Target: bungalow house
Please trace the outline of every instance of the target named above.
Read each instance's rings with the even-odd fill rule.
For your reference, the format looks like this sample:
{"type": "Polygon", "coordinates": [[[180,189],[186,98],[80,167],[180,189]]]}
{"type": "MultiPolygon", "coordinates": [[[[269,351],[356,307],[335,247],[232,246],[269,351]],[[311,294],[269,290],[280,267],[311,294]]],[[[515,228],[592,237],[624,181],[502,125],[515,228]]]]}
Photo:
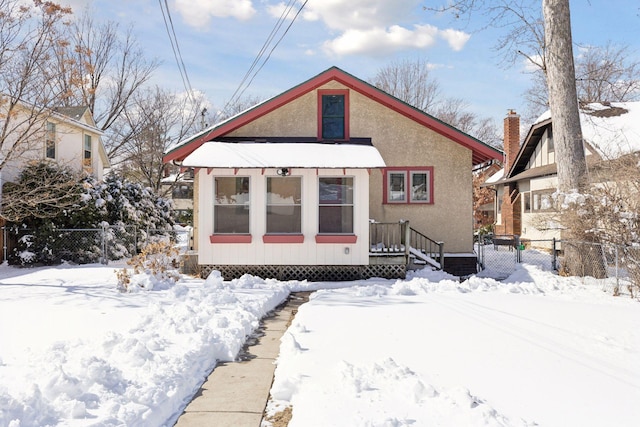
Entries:
{"type": "Polygon", "coordinates": [[[194,247],[202,273],[218,268],[226,278],[248,273],[284,279],[339,280],[367,277],[403,277],[410,260],[425,263],[461,275],[475,272],[476,260],[473,250],[472,166],[503,157],[501,152],[333,66],[312,78],[244,112],[211,127],[182,142],[165,154],[164,161],[194,169],[194,247]]]}
{"type": "MultiPolygon", "coordinates": [[[[560,238],[560,229],[541,226],[541,217],[553,211],[552,195],[557,189],[557,169],[553,138],[552,118],[547,111],[531,126],[521,146],[519,135],[520,123],[519,116],[511,111],[504,121],[506,161],[505,167],[487,180],[484,185],[496,187],[498,206],[495,230],[496,234],[513,234],[532,241],[560,238]]],[[[589,104],[581,108],[580,115],[587,164],[592,170],[604,161],[618,158],[623,155],[640,151],[640,102],[627,102],[623,103],[589,104]]],[[[548,243],[539,242],[536,246],[548,246],[548,243]]]]}

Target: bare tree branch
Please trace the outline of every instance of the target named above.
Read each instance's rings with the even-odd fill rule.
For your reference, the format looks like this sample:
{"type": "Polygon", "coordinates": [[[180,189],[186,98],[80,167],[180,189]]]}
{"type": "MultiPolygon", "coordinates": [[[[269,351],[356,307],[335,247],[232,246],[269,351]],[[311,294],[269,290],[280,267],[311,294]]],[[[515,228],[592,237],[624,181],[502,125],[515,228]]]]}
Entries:
{"type": "Polygon", "coordinates": [[[430,75],[430,64],[425,60],[405,60],[398,62],[393,62],[380,70],[371,81],[373,85],[412,106],[426,112],[447,123],[495,147],[501,147],[502,140],[494,121],[490,118],[481,118],[470,111],[466,102],[457,98],[443,98],[440,92],[440,87],[438,81],[430,75]]]}
{"type": "Polygon", "coordinates": [[[65,43],[62,33],[66,24],[65,19],[72,11],[68,8],[64,8],[52,2],[35,1],[31,7],[19,0],[0,0],[0,171],[10,161],[20,157],[40,144],[46,121],[53,112],[53,108],[61,103],[66,93],[51,82],[56,78],[56,69],[52,60],[55,56],[55,50],[65,43]]]}

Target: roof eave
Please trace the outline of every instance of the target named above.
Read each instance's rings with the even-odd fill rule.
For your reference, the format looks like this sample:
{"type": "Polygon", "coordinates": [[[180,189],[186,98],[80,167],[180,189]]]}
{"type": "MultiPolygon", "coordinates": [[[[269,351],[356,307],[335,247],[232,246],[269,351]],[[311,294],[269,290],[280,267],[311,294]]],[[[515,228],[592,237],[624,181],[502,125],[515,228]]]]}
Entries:
{"type": "Polygon", "coordinates": [[[177,147],[163,157],[163,162],[178,161],[182,160],[189,154],[206,142],[229,133],[250,122],[272,111],[325,84],[330,81],[334,80],[380,103],[390,109],[399,113],[471,150],[472,154],[472,164],[476,165],[492,159],[503,160],[504,153],[469,135],[412,106],[336,67],[332,67],[266,102],[258,105],[233,119],[177,147]]]}

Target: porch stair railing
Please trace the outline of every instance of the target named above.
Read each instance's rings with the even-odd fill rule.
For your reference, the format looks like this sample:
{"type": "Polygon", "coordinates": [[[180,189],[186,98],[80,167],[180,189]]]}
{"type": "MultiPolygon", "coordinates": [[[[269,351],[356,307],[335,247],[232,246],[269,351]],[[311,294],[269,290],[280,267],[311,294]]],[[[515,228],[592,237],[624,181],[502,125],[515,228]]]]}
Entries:
{"type": "Polygon", "coordinates": [[[418,231],[410,227],[409,221],[403,221],[392,223],[384,223],[371,221],[370,226],[370,256],[404,256],[406,265],[415,264],[431,265],[433,268],[442,269],[444,260],[444,243],[435,241],[418,231]]]}

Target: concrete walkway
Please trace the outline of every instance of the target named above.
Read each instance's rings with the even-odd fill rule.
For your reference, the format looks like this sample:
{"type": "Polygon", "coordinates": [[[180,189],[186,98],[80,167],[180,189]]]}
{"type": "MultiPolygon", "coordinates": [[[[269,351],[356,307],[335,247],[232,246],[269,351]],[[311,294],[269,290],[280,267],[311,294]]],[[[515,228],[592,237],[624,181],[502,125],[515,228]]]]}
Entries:
{"type": "Polygon", "coordinates": [[[217,365],[178,420],[174,427],[259,427],[269,395],[275,368],[275,361],[279,354],[280,340],[300,305],[308,300],[308,293],[303,294],[292,294],[284,306],[276,310],[273,316],[263,319],[261,328],[263,335],[258,336],[255,343],[250,342],[240,355],[240,361],[221,363],[217,365]]]}

